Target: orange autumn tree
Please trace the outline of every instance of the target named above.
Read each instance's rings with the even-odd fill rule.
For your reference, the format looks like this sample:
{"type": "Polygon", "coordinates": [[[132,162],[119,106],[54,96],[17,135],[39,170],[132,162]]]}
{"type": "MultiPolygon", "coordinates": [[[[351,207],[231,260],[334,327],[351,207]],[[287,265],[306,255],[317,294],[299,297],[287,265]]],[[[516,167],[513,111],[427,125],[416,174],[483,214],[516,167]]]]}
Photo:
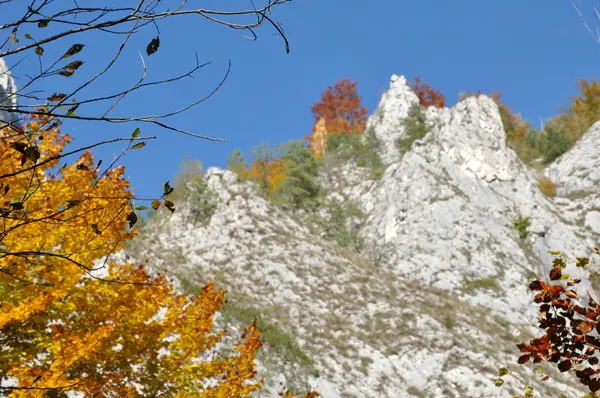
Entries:
{"type": "Polygon", "coordinates": [[[315,156],[319,157],[323,156],[327,148],[327,131],[325,118],[321,117],[315,124],[313,127],[313,132],[312,136],[304,137],[305,140],[308,141],[308,146],[315,156]]]}
{"type": "Polygon", "coordinates": [[[272,194],[280,184],[284,182],[287,178],[286,165],[283,161],[278,158],[282,148],[280,145],[272,150],[266,142],[252,149],[252,153],[256,158],[249,169],[245,169],[240,172],[240,177],[244,180],[250,180],[256,182],[263,191],[268,195],[272,194]]]}
{"type": "MultiPolygon", "coordinates": [[[[14,397],[39,397],[56,396],[65,391],[77,391],[87,397],[110,396],[126,397],[149,396],[182,397],[247,397],[261,388],[262,382],[255,380],[254,357],[261,344],[255,324],[249,326],[234,347],[234,355],[224,356],[215,351],[225,332],[214,332],[213,316],[221,308],[225,293],[210,282],[193,298],[178,293],[163,273],[151,275],[140,265],[105,262],[100,259],[122,248],[124,241],[133,238],[136,220],[129,183],[123,176],[124,167],[110,168],[101,173],[89,152],[83,153],[76,162],[56,170],[59,158],[70,139],[58,131],[58,123],[40,117],[29,122],[22,131],[0,130],[0,333],[0,395],[14,397]]],[[[141,148],[134,133],[127,149],[141,148]]],[[[164,196],[173,191],[167,182],[164,196]]],[[[162,205],[173,208],[164,197],[162,205]]]]}
{"type": "Polygon", "coordinates": [[[313,135],[304,137],[310,147],[316,155],[322,155],[326,149],[321,143],[326,142],[325,138],[329,134],[362,134],[366,127],[366,115],[368,111],[361,103],[361,97],[358,93],[357,88],[358,82],[352,82],[348,79],[341,79],[334,85],[329,87],[322,93],[320,101],[311,107],[316,126],[322,118],[324,123],[313,129],[313,135]]]}
{"type": "Polygon", "coordinates": [[[442,109],[445,105],[445,98],[443,94],[437,89],[433,89],[429,84],[422,82],[420,76],[415,77],[411,88],[416,95],[419,99],[421,106],[425,107],[434,106],[442,109]]]}

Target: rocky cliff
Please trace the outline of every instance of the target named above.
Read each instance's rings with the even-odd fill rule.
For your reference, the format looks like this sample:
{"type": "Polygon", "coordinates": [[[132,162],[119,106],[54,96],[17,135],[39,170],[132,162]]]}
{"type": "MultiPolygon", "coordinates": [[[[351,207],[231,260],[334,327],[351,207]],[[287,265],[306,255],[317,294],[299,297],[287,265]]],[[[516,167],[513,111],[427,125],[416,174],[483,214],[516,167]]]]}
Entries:
{"type": "MultiPolygon", "coordinates": [[[[180,279],[182,290],[193,291],[210,278],[228,290],[229,301],[218,322],[230,330],[259,316],[265,333],[265,350],[260,358],[260,374],[271,388],[264,396],[274,396],[281,383],[301,388],[314,388],[326,397],[508,397],[527,382],[555,396],[573,382],[550,370],[551,381],[538,385],[531,367],[516,366],[517,343],[539,333],[536,328],[536,311],[526,284],[534,277],[545,275],[552,262],[547,250],[560,250],[572,257],[589,254],[600,233],[600,209],[596,187],[600,159],[593,144],[600,139],[600,124],[596,124],[576,146],[543,172],[559,184],[558,197],[548,198],[538,190],[539,174],[523,165],[514,152],[505,145],[505,135],[496,103],[488,97],[471,97],[448,109],[427,108],[426,117],[432,128],[405,153],[400,153],[394,142],[405,134],[402,121],[417,98],[403,77],[395,76],[368,123],[368,131],[379,139],[385,170],[380,180],[351,162],[320,173],[319,180],[331,198],[356,203],[364,215],[357,227],[366,244],[360,254],[323,238],[308,212],[288,212],[264,199],[252,182],[240,182],[233,172],[210,168],[203,177],[209,191],[216,195],[216,207],[210,216],[199,222],[193,200],[181,203],[175,215],[156,215],[123,255],[167,270],[180,279]],[[507,365],[518,372],[501,389],[493,384],[498,368],[507,365]],[[530,219],[524,237],[514,228],[515,220],[530,219]]],[[[588,280],[587,271],[568,269],[571,274],[588,280]]]]}
{"type": "Polygon", "coordinates": [[[0,127],[3,123],[7,123],[11,124],[16,122],[19,116],[13,111],[17,106],[16,86],[13,78],[4,60],[0,57],[0,127]]]}

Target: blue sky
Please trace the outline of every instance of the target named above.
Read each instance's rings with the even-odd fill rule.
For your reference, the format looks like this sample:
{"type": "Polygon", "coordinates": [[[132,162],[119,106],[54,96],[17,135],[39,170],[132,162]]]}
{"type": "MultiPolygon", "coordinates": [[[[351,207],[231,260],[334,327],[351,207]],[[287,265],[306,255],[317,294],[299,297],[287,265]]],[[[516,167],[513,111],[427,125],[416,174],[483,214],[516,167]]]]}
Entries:
{"type": "MultiPolygon", "coordinates": [[[[197,52],[200,63],[212,61],[210,65],[197,72],[194,79],[148,90],[125,101],[112,116],[149,114],[174,110],[210,92],[225,72],[228,61],[232,62],[231,73],[222,89],[206,102],[169,120],[170,124],[201,134],[223,138],[225,143],[200,140],[141,124],[142,134],[159,136],[143,149],[130,153],[123,161],[137,197],[160,195],[163,182],[172,179],[184,154],[209,166],[225,167],[225,157],[237,148],[249,156],[251,148],[265,141],[276,144],[310,134],[313,122],[310,109],[325,88],[343,77],[358,81],[364,104],[372,114],[392,74],[404,74],[410,79],[418,75],[445,94],[450,105],[455,102],[460,91],[497,89],[503,92],[503,101],[538,127],[540,119],[556,115],[558,106],[567,104],[569,97],[578,94],[574,81],[584,78],[598,78],[599,48],[582,25],[571,1],[507,0],[502,2],[473,0],[447,1],[422,0],[416,1],[384,0],[370,1],[294,0],[275,9],[271,16],[282,23],[290,42],[291,54],[285,54],[282,40],[267,26],[258,30],[259,39],[255,42],[238,38],[241,33],[192,18],[181,18],[160,24],[161,46],[157,54],[145,57],[150,80],[173,76],[192,68],[197,52]]],[[[141,71],[138,51],[143,51],[155,32],[149,28],[139,34],[107,77],[81,97],[104,94],[135,83],[141,71]]],[[[129,136],[138,124],[116,125],[81,122],[66,122],[63,130],[75,137],[74,145],[81,145],[107,138],[129,136]]],[[[83,42],[86,63],[78,72],[81,78],[94,75],[104,63],[99,64],[115,42],[105,36],[88,35],[83,42]]],[[[123,148],[114,144],[93,153],[106,164],[123,148]]],[[[582,2],[590,24],[595,27],[591,0],[582,2]]],[[[218,8],[220,2],[213,0],[203,3],[218,8]]],[[[71,40],[61,44],[67,48],[71,40]]],[[[250,4],[235,0],[235,4],[250,4]]]]}

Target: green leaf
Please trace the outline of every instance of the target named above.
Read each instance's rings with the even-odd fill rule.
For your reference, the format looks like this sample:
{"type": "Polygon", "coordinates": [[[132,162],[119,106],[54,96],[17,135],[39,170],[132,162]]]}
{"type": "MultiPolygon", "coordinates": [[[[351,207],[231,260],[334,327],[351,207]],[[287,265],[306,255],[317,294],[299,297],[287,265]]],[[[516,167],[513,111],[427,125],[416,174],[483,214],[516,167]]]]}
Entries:
{"type": "Polygon", "coordinates": [[[20,210],[24,209],[24,207],[22,203],[20,202],[14,202],[10,203],[10,205],[13,209],[14,210],[20,210]]]}
{"type": "Polygon", "coordinates": [[[160,41],[159,37],[156,37],[155,39],[154,37],[148,45],[146,50],[148,55],[151,55],[155,53],[158,49],[160,45],[160,41]]]}
{"type": "Polygon", "coordinates": [[[499,387],[503,385],[504,384],[504,380],[502,378],[498,378],[494,380],[494,384],[499,387]]]}
{"type": "Polygon", "coordinates": [[[138,149],[143,147],[147,144],[145,142],[141,142],[139,143],[138,143],[134,145],[133,145],[131,149],[138,149]]]}
{"type": "Polygon", "coordinates": [[[25,156],[35,164],[36,164],[39,159],[41,155],[38,149],[34,146],[29,146],[25,151],[25,156]]]}
{"type": "Polygon", "coordinates": [[[553,268],[564,269],[566,266],[567,265],[565,257],[561,255],[561,256],[554,259],[552,263],[553,263],[553,268]]]}
{"type": "Polygon", "coordinates": [[[589,263],[589,258],[585,257],[576,257],[576,266],[579,268],[585,268],[589,263]]]}
{"type": "Polygon", "coordinates": [[[135,212],[132,212],[128,214],[127,218],[126,218],[129,223],[129,227],[131,228],[137,223],[138,219],[138,218],[135,212]]]}
{"type": "Polygon", "coordinates": [[[24,35],[27,39],[32,40],[33,40],[32,36],[28,33],[27,33],[24,35]]]}
{"type": "Polygon", "coordinates": [[[130,142],[133,142],[133,139],[137,138],[140,134],[140,128],[138,128],[140,127],[136,128],[132,134],[130,142]]]}
{"type": "Polygon", "coordinates": [[[69,49],[62,57],[62,58],[66,58],[74,55],[78,53],[83,49],[85,45],[81,44],[73,44],[69,49]]]}
{"type": "Polygon", "coordinates": [[[94,232],[98,235],[102,234],[101,233],[101,232],[98,227],[98,225],[94,223],[95,224],[91,224],[91,227],[93,231],[94,232]]]}
{"type": "Polygon", "coordinates": [[[38,56],[42,56],[44,54],[44,50],[41,46],[37,46],[34,51],[38,56]]]}
{"type": "Polygon", "coordinates": [[[499,376],[501,377],[509,373],[509,370],[506,368],[499,368],[499,376]]]}
{"type": "Polygon", "coordinates": [[[80,60],[76,60],[76,61],[71,62],[65,66],[64,65],[64,69],[71,70],[77,70],[84,62],[80,60]]]}
{"type": "Polygon", "coordinates": [[[162,196],[165,197],[172,193],[174,190],[170,185],[168,180],[164,185],[164,192],[162,196]]]}
{"type": "Polygon", "coordinates": [[[74,71],[66,70],[62,70],[58,72],[58,74],[67,77],[71,77],[74,73],[74,71]]]}
{"type": "Polygon", "coordinates": [[[44,28],[48,26],[49,20],[47,19],[45,19],[38,22],[38,28],[44,28]]]}
{"type": "Polygon", "coordinates": [[[75,112],[76,110],[79,106],[79,104],[77,104],[68,109],[66,116],[76,116],[75,112]]]}
{"type": "Polygon", "coordinates": [[[146,206],[139,206],[134,209],[140,211],[144,210],[148,210],[148,207],[146,206]]]}

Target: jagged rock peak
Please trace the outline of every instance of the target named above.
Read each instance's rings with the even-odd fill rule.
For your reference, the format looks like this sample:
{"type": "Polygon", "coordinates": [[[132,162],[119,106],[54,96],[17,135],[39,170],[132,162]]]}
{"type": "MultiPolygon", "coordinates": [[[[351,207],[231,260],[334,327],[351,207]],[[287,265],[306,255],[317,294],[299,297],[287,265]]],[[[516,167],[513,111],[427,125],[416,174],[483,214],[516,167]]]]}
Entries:
{"type": "MultiPolygon", "coordinates": [[[[513,180],[521,168],[515,153],[507,148],[505,142],[505,134],[498,106],[492,99],[486,96],[470,97],[458,103],[450,109],[430,107],[425,112],[426,118],[431,127],[431,131],[426,139],[416,143],[422,145],[426,142],[432,142],[466,173],[489,182],[496,180],[513,180]]],[[[404,76],[392,75],[389,90],[383,95],[374,114],[368,120],[367,129],[373,132],[383,143],[381,155],[384,163],[388,165],[400,161],[401,157],[395,142],[405,134],[402,121],[408,114],[410,107],[420,102],[417,95],[413,92],[404,76]]]]}
{"type": "Polygon", "coordinates": [[[16,122],[18,118],[16,113],[10,111],[17,107],[16,85],[8,67],[3,59],[0,57],[0,125],[7,123],[11,124],[16,122]]]}
{"type": "Polygon", "coordinates": [[[600,154],[597,149],[600,144],[600,122],[596,122],[584,136],[577,142],[573,148],[564,154],[545,170],[545,175],[558,185],[557,194],[561,196],[574,195],[583,195],[597,192],[600,182],[600,154]]]}

